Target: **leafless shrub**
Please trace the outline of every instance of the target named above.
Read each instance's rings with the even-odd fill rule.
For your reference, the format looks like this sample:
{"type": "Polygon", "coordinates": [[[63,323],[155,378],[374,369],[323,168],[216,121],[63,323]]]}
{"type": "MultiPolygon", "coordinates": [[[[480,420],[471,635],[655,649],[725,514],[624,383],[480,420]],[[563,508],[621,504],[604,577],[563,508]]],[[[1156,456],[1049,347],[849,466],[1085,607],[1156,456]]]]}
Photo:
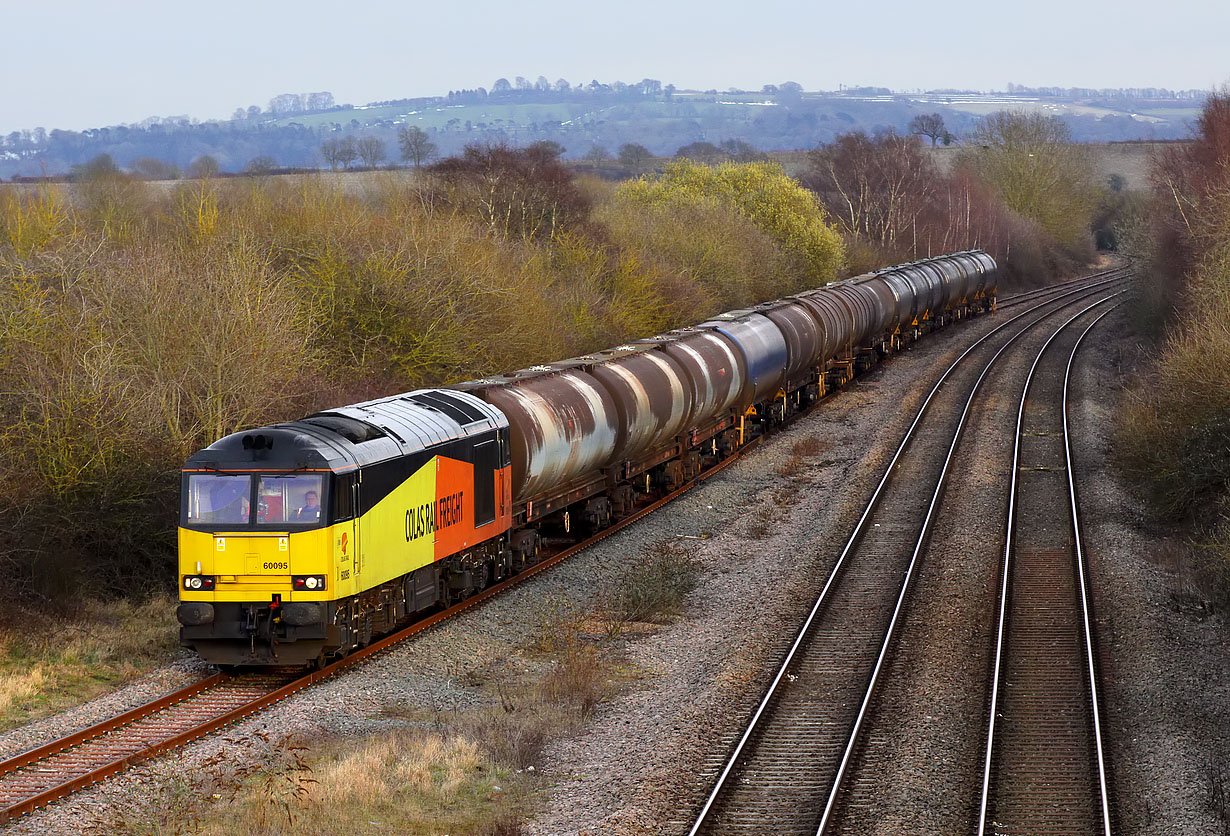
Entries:
{"type": "Polygon", "coordinates": [[[662,622],[677,616],[682,608],[685,596],[695,587],[699,579],[701,567],[692,550],[680,544],[664,541],[649,548],[613,580],[603,595],[602,609],[609,619],[617,623],[642,622],[662,622]]]}

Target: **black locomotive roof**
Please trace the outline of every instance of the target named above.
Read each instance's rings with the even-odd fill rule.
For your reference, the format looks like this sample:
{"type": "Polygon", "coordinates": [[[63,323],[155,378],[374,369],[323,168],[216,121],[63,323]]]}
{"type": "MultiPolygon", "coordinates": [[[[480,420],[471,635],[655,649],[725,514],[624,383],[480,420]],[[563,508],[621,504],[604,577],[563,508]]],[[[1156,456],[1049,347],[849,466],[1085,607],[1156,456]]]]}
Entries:
{"type": "Polygon", "coordinates": [[[191,456],[184,470],[328,470],[344,472],[359,466],[408,455],[468,435],[508,426],[506,417],[498,410],[466,392],[443,390],[420,390],[329,410],[295,421],[234,433],[191,456]]]}

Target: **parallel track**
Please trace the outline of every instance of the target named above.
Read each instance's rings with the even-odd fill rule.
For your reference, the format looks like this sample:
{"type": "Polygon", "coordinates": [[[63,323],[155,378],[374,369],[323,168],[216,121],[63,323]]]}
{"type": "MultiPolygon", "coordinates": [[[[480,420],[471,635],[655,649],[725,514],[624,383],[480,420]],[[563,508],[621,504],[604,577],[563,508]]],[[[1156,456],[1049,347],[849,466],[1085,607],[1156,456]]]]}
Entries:
{"type": "MultiPolygon", "coordinates": [[[[754,449],[758,440],[754,440],[735,454],[705,471],[698,478],[591,537],[537,563],[517,575],[330,664],[323,669],[307,673],[275,670],[246,673],[218,673],[85,729],[0,762],[0,822],[9,821],[94,784],[133,765],[208,734],[269,707],[306,688],[474,606],[565,559],[665,505],[754,449]]],[[[1021,295],[1055,294],[1056,287],[1021,295]]]]}
{"type": "Polygon", "coordinates": [[[1007,321],[973,344],[952,364],[932,390],[907,431],[822,590],[739,741],[721,771],[689,833],[814,833],[825,826],[833,812],[893,638],[918,559],[926,543],[953,456],[972,402],[989,370],[1012,343],[1054,312],[1043,313],[1013,332],[1010,326],[1059,301],[1059,308],[1123,280],[1126,272],[1115,269],[1049,298],[1007,321]],[[967,363],[980,347],[990,351],[999,345],[993,357],[980,369],[967,363]],[[930,495],[913,492],[919,481],[935,485],[930,495]]]}
{"type": "MultiPolygon", "coordinates": [[[[1034,833],[1111,834],[1112,818],[1099,695],[1091,601],[1073,469],[1068,408],[1071,373],[1076,354],[1086,335],[1112,308],[1099,313],[1078,336],[1057,333],[1039,354],[1025,383],[1018,412],[999,601],[998,620],[977,833],[984,834],[1034,833]]],[[[1092,306],[1071,319],[1070,323],[1093,310],[1092,306]]]]}

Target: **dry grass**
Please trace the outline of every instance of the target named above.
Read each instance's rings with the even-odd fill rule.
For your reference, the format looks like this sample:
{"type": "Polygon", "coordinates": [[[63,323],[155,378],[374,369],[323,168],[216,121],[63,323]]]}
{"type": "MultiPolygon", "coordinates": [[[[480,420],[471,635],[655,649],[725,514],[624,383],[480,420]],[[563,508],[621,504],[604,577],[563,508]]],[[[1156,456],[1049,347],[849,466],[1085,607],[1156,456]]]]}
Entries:
{"type": "Polygon", "coordinates": [[[227,746],[187,777],[164,777],[146,799],[93,821],[92,832],[130,836],[167,836],[173,834],[212,836],[379,833],[470,834],[477,836],[518,836],[533,807],[538,784],[534,779],[544,746],[555,737],[574,732],[601,701],[613,693],[624,676],[615,644],[583,632],[594,619],[558,598],[544,609],[540,632],[511,658],[502,658],[477,671],[458,671],[460,679],[491,699],[484,707],[444,711],[390,709],[385,716],[404,725],[392,732],[356,739],[333,739],[307,747],[294,739],[273,742],[260,735],[226,741],[227,746]]]}
{"type": "Polygon", "coordinates": [[[455,679],[487,698],[482,707],[441,711],[419,706],[387,709],[384,717],[402,728],[365,738],[313,741],[310,749],[297,740],[271,741],[259,734],[233,740],[191,774],[166,777],[133,804],[94,820],[90,832],[131,836],[195,835],[206,836],[384,833],[520,836],[541,787],[536,777],[544,746],[559,736],[578,732],[595,708],[641,675],[627,667],[622,654],[627,634],[605,632],[612,602],[631,607],[622,616],[666,620],[680,613],[684,593],[695,584],[699,568],[690,552],[670,542],[647,551],[621,574],[617,588],[641,590],[634,596],[602,597],[602,609],[584,610],[561,596],[543,602],[538,628],[522,647],[473,669],[457,667],[455,679]]]}
{"type": "Polygon", "coordinates": [[[168,661],[177,649],[177,626],[174,619],[174,600],[161,594],[139,604],[123,601],[107,603],[85,602],[74,619],[67,620],[37,612],[17,612],[0,628],[0,728],[12,727],[80,703],[131,680],[168,661]]]}
{"type": "Polygon", "coordinates": [[[288,740],[274,746],[258,739],[255,766],[234,766],[237,759],[219,756],[201,773],[210,776],[194,788],[177,779],[166,779],[151,800],[93,822],[93,832],[145,836],[192,833],[202,836],[290,836],[300,834],[406,833],[417,834],[453,833],[480,836],[516,836],[529,801],[530,784],[524,776],[491,760],[473,740],[454,734],[406,730],[362,739],[329,741],[312,753],[288,740]]]}
{"type": "Polygon", "coordinates": [[[817,456],[826,450],[830,443],[817,436],[808,436],[794,442],[791,449],[793,455],[805,458],[817,456]]]}
{"type": "MultiPolygon", "coordinates": [[[[1199,519],[1205,522],[1220,516],[1215,505],[1227,495],[1227,486],[1230,482],[1230,246],[1223,245],[1208,254],[1192,279],[1184,318],[1162,346],[1151,378],[1130,393],[1120,420],[1120,462],[1143,492],[1159,518],[1171,520],[1199,519]]],[[[1230,200],[1227,201],[1225,229],[1230,230],[1230,200]]]]}
{"type": "Polygon", "coordinates": [[[1230,600],[1230,216],[1230,94],[1221,90],[1207,100],[1192,144],[1160,150],[1153,158],[1154,201],[1148,208],[1154,241],[1145,249],[1155,260],[1141,271],[1145,282],[1156,283],[1132,307],[1148,309],[1150,300],[1163,299],[1176,313],[1149,369],[1134,382],[1119,418],[1116,456],[1129,481],[1139,489],[1157,521],[1177,525],[1192,533],[1193,549],[1185,582],[1194,595],[1214,604],[1230,600]],[[1176,281],[1187,285],[1176,297],[1168,292],[1176,281]]]}

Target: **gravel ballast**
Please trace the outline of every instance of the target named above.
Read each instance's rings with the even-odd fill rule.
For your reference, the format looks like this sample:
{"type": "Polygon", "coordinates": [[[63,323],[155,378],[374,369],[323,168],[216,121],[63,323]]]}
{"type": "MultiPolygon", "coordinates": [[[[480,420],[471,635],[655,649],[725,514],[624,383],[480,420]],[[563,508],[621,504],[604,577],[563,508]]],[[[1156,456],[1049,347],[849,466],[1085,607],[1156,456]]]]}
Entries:
{"type": "MultiPolygon", "coordinates": [[[[490,697],[473,683],[505,662],[539,632],[561,600],[583,610],[626,564],[663,539],[688,542],[705,569],[681,620],[629,641],[623,653],[641,677],[599,707],[581,728],[550,741],[535,771],[545,791],[540,812],[525,828],[532,835],[685,833],[711,773],[723,759],[807,608],[930,383],[963,348],[1008,315],[973,319],[930,337],[825,400],[815,411],[673,504],[520,586],[242,724],[138,768],[11,825],[14,833],[77,833],[127,805],[157,803],[150,790],[174,776],[190,776],[221,752],[241,758],[247,750],[231,742],[259,731],[273,738],[360,735],[404,724],[407,712],[441,712],[481,704],[490,697]],[[797,441],[820,437],[820,452],[805,457],[796,475],[783,476],[797,441]]],[[[1121,833],[1219,833],[1208,804],[1209,764],[1226,764],[1230,724],[1222,618],[1182,604],[1166,571],[1149,558],[1165,545],[1145,533],[1132,500],[1115,481],[1106,461],[1124,359],[1133,349],[1117,317],[1089,339],[1078,379],[1077,432],[1090,440],[1079,450],[1083,502],[1099,600],[1121,833]]],[[[8,755],[95,721],[200,676],[200,665],[185,661],[88,705],[0,736],[0,748],[8,755]]],[[[928,719],[942,741],[963,718],[953,711],[937,710],[928,719]]],[[[951,665],[944,640],[936,640],[933,655],[916,664],[951,665]]],[[[913,832],[943,832],[943,820],[922,816],[913,832]]],[[[958,530],[936,533],[952,540],[957,552],[973,551],[958,530]]],[[[912,755],[927,760],[946,755],[935,746],[912,755]]]]}

